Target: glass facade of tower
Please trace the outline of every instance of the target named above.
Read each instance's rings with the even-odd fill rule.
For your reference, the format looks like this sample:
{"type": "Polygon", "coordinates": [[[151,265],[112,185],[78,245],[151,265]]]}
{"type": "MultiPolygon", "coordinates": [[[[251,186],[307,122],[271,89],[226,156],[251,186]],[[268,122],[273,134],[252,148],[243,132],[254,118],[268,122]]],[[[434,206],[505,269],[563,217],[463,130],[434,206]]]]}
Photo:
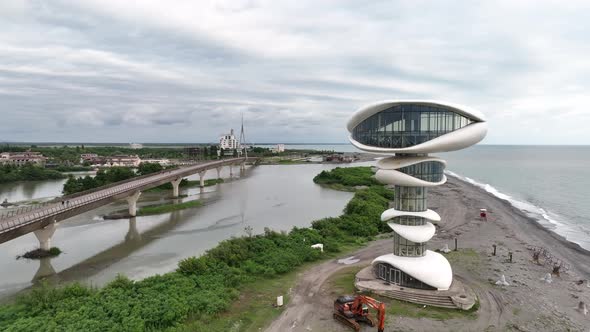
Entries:
{"type": "Polygon", "coordinates": [[[352,137],[355,141],[370,146],[390,148],[404,148],[413,146],[443,135],[466,126],[473,122],[471,119],[447,109],[440,107],[411,104],[404,104],[394,106],[379,112],[369,117],[357,125],[352,132],[352,137]]]}

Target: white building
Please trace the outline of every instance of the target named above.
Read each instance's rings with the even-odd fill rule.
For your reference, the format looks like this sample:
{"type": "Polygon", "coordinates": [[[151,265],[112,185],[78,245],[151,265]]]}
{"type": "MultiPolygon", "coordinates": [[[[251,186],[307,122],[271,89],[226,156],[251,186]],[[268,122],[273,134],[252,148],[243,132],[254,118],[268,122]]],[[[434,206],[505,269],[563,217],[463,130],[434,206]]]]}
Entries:
{"type": "Polygon", "coordinates": [[[229,134],[224,135],[220,137],[220,141],[219,145],[220,149],[227,150],[238,150],[240,149],[240,145],[239,140],[235,137],[233,128],[231,129],[229,134]]]}
{"type": "Polygon", "coordinates": [[[142,161],[137,155],[116,155],[114,156],[108,157],[106,158],[106,162],[104,166],[108,166],[107,167],[111,166],[116,167],[114,166],[133,167],[138,167],[139,165],[142,161]]]}
{"type": "Polygon", "coordinates": [[[141,163],[155,163],[159,164],[164,167],[169,166],[171,163],[172,162],[168,159],[143,159],[142,158],[141,163]]]}
{"type": "Polygon", "coordinates": [[[427,207],[427,189],[444,184],[447,179],[444,173],[446,162],[439,158],[427,154],[459,150],[480,142],[487,134],[487,123],[484,115],[477,111],[461,106],[434,101],[414,100],[390,100],[375,103],[362,108],[353,115],[347,126],[350,142],[360,150],[392,156],[378,160],[375,178],[381,183],[395,186],[394,206],[382,213],[381,218],[393,231],[393,252],[376,258],[372,263],[375,276],[390,283],[404,287],[432,290],[449,290],[453,280],[452,268],[444,256],[426,248],[426,244],[435,234],[436,229],[433,223],[441,223],[441,216],[427,207]]]}
{"type": "Polygon", "coordinates": [[[270,150],[274,153],[280,153],[285,151],[285,145],[283,144],[278,144],[270,150]]]}
{"type": "Polygon", "coordinates": [[[143,145],[139,143],[131,143],[129,144],[131,149],[142,149],[143,147],[143,145]]]}

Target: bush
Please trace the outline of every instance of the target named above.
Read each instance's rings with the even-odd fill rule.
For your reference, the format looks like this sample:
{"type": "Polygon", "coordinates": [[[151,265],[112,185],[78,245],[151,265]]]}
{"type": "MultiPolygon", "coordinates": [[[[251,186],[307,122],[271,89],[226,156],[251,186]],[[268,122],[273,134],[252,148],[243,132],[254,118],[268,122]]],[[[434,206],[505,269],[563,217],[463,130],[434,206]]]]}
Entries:
{"type": "Polygon", "coordinates": [[[379,184],[374,177],[374,174],[370,167],[352,167],[342,168],[338,167],[328,171],[323,171],[312,180],[316,183],[329,185],[338,184],[348,187],[380,185],[379,184]]]}

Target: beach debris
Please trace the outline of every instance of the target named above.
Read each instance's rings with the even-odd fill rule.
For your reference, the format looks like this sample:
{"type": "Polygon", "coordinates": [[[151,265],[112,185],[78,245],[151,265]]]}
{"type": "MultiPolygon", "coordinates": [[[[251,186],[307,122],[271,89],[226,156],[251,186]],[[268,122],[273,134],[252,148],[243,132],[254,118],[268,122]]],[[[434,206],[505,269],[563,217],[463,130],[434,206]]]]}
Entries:
{"type": "Polygon", "coordinates": [[[493,254],[491,255],[496,256],[497,249],[497,245],[495,244],[492,245],[493,249],[493,254]]]}
{"type": "Polygon", "coordinates": [[[451,251],[448,245],[448,244],[445,243],[443,247],[440,251],[444,253],[449,253],[451,251]]]}
{"type": "Polygon", "coordinates": [[[579,279],[576,283],[576,285],[581,285],[585,282],[584,281],[582,278],[580,281],[579,279]]]}
{"type": "Polygon", "coordinates": [[[553,267],[552,274],[553,274],[559,277],[560,275],[561,264],[557,265],[556,263],[553,267]]]}
{"type": "Polygon", "coordinates": [[[487,221],[487,209],[483,208],[481,208],[480,211],[480,219],[483,221],[487,221]]]}
{"type": "Polygon", "coordinates": [[[509,262],[512,263],[513,261],[513,254],[511,250],[509,253],[509,262]]]}
{"type": "Polygon", "coordinates": [[[494,283],[497,285],[504,286],[508,286],[511,285],[507,282],[504,274],[502,274],[500,279],[494,283]]]}
{"type": "Polygon", "coordinates": [[[323,249],[323,244],[319,243],[311,245],[311,248],[316,249],[320,249],[321,252],[325,251],[323,249]]]}
{"type": "Polygon", "coordinates": [[[547,283],[552,283],[552,277],[550,273],[546,273],[540,280],[541,280],[547,283]]]}
{"type": "Polygon", "coordinates": [[[338,264],[341,264],[348,265],[356,263],[360,261],[360,259],[355,259],[354,257],[356,256],[352,256],[345,258],[337,260],[338,264]]]}
{"type": "Polygon", "coordinates": [[[577,309],[578,311],[586,316],[588,313],[588,309],[586,303],[582,301],[580,301],[577,309]]]}
{"type": "Polygon", "coordinates": [[[534,250],[533,253],[533,262],[537,263],[535,264],[540,264],[539,262],[540,252],[541,254],[540,250],[538,251],[539,250],[534,250]]]}
{"type": "Polygon", "coordinates": [[[586,280],[587,284],[587,287],[590,288],[590,280],[586,280]]]}

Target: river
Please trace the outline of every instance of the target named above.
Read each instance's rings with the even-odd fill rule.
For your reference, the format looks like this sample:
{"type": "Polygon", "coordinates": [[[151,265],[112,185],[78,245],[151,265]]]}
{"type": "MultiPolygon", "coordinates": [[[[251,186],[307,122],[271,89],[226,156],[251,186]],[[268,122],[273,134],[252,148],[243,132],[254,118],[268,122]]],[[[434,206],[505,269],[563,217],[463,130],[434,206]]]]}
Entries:
{"type": "MultiPolygon", "coordinates": [[[[254,233],[261,233],[266,228],[289,231],[294,226],[306,227],[315,219],[339,215],[352,194],[323,188],[313,183],[312,178],[321,171],[335,167],[331,165],[312,164],[308,165],[268,165],[249,167],[241,174],[235,167],[233,177],[229,182],[229,168],[224,168],[221,174],[226,183],[204,188],[190,188],[180,192],[189,195],[182,200],[200,199],[205,203],[202,207],[158,215],[118,220],[102,220],[101,215],[126,208],[126,202],[117,202],[61,222],[52,240],[52,245],[60,248],[63,252],[60,256],[39,261],[15,258],[27,251],[39,246],[33,232],[0,245],[0,299],[9,297],[44,278],[53,284],[76,281],[99,286],[121,274],[137,279],[174,270],[180,259],[200,254],[225,239],[246,234],[245,227],[251,227],[254,233]]],[[[34,200],[59,195],[64,180],[36,182],[0,185],[0,198],[8,197],[10,201],[34,200]]],[[[153,204],[146,201],[170,201],[167,193],[144,193],[138,205],[153,204]]],[[[212,170],[207,172],[206,178],[216,177],[216,172],[212,170]]],[[[199,179],[197,174],[190,179],[199,179]]]]}

